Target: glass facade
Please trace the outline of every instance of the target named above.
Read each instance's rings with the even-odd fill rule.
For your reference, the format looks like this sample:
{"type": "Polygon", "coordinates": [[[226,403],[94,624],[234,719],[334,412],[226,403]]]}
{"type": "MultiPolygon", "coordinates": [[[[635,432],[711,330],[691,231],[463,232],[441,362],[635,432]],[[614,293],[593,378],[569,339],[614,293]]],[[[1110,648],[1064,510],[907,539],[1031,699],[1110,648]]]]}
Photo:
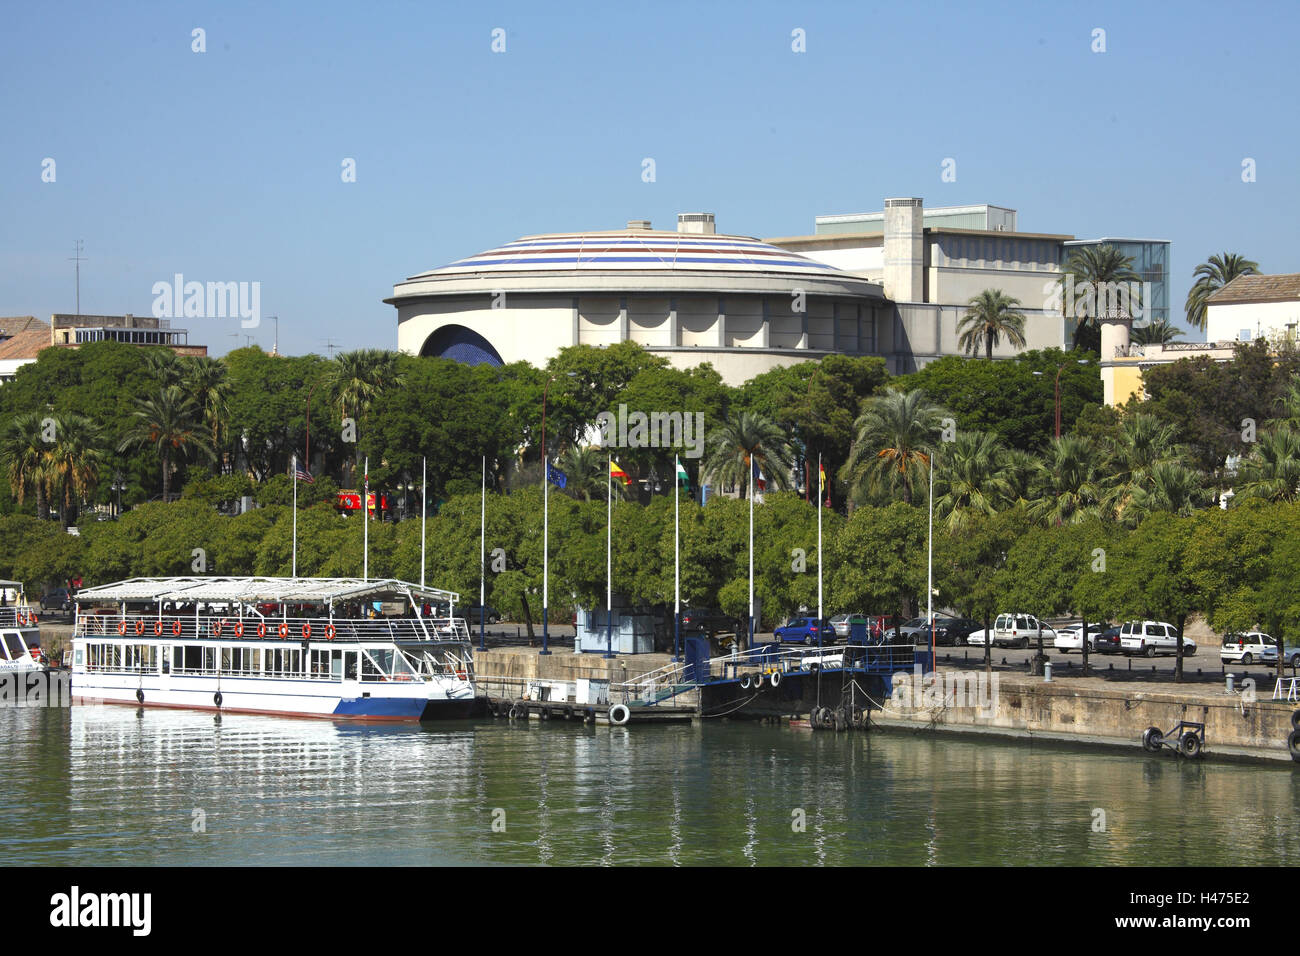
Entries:
{"type": "Polygon", "coordinates": [[[1069,242],[1063,245],[1061,263],[1063,267],[1073,252],[1080,247],[1109,245],[1118,249],[1121,254],[1132,259],[1132,267],[1143,283],[1150,283],[1150,302],[1145,304],[1143,317],[1134,324],[1141,326],[1157,320],[1170,321],[1169,304],[1169,282],[1168,278],[1170,245],[1168,241],[1152,240],[1101,239],[1069,242]]]}

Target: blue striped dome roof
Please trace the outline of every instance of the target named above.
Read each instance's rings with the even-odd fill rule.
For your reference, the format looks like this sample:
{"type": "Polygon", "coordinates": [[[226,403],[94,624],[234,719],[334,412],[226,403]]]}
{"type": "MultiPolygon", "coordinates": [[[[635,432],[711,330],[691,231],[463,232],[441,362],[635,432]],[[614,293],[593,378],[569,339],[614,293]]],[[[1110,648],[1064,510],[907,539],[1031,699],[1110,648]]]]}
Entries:
{"type": "Polygon", "coordinates": [[[609,232],[554,234],[526,237],[423,273],[427,276],[513,272],[562,271],[633,272],[653,270],[772,273],[842,276],[842,270],[752,238],[643,230],[609,232]]]}

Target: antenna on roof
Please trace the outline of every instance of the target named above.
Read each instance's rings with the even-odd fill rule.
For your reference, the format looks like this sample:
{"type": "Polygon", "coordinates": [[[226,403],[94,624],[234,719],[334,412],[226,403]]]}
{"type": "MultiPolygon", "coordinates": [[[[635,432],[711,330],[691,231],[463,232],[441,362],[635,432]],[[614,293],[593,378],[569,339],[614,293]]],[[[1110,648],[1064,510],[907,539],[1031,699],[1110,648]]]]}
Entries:
{"type": "Polygon", "coordinates": [[[79,239],[74,241],[74,245],[75,253],[74,257],[69,257],[69,261],[74,261],[76,264],[76,311],[78,316],[80,316],[79,267],[81,261],[85,261],[81,254],[84,250],[84,240],[79,239]]]}

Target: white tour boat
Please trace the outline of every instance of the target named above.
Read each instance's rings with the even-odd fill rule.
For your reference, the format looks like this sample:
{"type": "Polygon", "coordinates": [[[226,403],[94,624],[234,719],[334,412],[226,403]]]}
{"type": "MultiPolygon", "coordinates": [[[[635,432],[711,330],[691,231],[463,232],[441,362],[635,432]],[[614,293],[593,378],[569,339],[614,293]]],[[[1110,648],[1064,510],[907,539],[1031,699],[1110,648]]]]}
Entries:
{"type": "Polygon", "coordinates": [[[469,715],[475,701],[470,637],[464,620],[453,616],[459,594],[400,581],[320,578],[190,577],[186,578],[138,578],[78,591],[72,649],[72,692],[74,699],[235,712],[371,720],[418,720],[469,715]],[[447,617],[429,617],[424,611],[446,605],[447,617]]]}
{"type": "Polygon", "coordinates": [[[40,646],[39,618],[37,612],[26,604],[23,597],[23,587],[20,582],[0,581],[0,595],[5,603],[0,604],[0,674],[38,672],[44,672],[47,668],[40,646]]]}

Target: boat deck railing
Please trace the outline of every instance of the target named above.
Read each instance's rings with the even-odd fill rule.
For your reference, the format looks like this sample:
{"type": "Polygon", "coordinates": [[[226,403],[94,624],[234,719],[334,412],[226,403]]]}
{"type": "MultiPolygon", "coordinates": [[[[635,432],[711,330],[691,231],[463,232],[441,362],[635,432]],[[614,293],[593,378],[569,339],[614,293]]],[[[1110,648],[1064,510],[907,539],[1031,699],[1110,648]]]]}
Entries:
{"type": "Polygon", "coordinates": [[[351,643],[372,641],[462,643],[468,644],[471,639],[464,618],[432,617],[423,618],[403,617],[349,618],[307,617],[279,618],[250,616],[182,615],[156,615],[86,614],[78,614],[73,637],[137,637],[142,639],[302,641],[306,640],[351,643]]]}
{"type": "Polygon", "coordinates": [[[38,610],[28,605],[9,605],[0,607],[0,626],[29,626],[39,623],[38,610]]]}

